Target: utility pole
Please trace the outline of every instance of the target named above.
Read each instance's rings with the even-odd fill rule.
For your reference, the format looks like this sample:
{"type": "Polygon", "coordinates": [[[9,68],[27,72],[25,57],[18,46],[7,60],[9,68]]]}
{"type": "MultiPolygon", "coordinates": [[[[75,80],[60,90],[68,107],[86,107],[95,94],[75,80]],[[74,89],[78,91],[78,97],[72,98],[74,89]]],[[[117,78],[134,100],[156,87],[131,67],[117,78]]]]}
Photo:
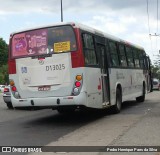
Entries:
{"type": "Polygon", "coordinates": [[[62,0],[61,1],[61,22],[63,22],[63,7],[62,0]]]}

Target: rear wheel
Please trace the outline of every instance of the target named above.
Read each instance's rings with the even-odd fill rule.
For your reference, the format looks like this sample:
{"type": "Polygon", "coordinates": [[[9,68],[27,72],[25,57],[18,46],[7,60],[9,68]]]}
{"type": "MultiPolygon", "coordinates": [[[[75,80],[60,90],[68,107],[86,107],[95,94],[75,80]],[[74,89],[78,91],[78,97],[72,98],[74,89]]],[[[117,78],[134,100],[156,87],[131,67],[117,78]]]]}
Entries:
{"type": "Polygon", "coordinates": [[[138,102],[144,102],[145,98],[145,85],[143,83],[143,91],[142,89],[143,93],[142,91],[142,96],[137,97],[136,100],[138,102]]]}
{"type": "Polygon", "coordinates": [[[117,87],[116,94],[116,104],[112,107],[113,109],[114,114],[115,113],[119,113],[121,111],[122,99],[122,94],[120,89],[118,88],[117,87]]]}

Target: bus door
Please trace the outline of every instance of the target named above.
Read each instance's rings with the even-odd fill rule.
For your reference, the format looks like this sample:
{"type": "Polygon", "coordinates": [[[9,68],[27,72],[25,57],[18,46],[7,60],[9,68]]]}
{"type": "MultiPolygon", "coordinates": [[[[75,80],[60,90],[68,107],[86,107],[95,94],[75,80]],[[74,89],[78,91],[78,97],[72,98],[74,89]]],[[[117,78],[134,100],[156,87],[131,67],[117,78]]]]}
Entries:
{"type": "Polygon", "coordinates": [[[103,103],[106,102],[110,101],[109,100],[109,84],[108,79],[107,64],[107,57],[105,49],[105,46],[101,44],[97,44],[97,52],[99,56],[99,60],[101,71],[102,88],[103,94],[103,103]]]}
{"type": "Polygon", "coordinates": [[[145,73],[145,75],[147,87],[146,90],[147,88],[147,92],[151,92],[152,90],[152,84],[151,73],[150,60],[148,56],[145,56],[144,63],[145,63],[144,67],[145,73]]]}

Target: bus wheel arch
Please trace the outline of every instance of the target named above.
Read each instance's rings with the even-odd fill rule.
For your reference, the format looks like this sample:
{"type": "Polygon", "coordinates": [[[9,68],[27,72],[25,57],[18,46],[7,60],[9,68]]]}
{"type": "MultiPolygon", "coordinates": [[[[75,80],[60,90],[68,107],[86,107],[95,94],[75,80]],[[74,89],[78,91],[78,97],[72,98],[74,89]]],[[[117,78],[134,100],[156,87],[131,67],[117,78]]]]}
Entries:
{"type": "Polygon", "coordinates": [[[142,96],[137,97],[136,100],[138,102],[144,102],[145,98],[146,89],[146,85],[144,81],[143,81],[142,94],[142,96]]]}
{"type": "Polygon", "coordinates": [[[120,112],[121,111],[122,99],[122,88],[120,84],[118,84],[116,88],[116,99],[115,103],[116,101],[115,105],[112,106],[113,110],[113,111],[115,114],[120,112]]]}

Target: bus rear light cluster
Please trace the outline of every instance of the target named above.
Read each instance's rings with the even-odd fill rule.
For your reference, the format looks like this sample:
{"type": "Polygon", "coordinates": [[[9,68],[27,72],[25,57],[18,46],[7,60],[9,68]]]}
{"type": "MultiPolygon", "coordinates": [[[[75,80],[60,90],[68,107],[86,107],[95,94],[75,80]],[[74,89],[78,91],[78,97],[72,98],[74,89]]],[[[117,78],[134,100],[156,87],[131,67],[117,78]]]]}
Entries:
{"type": "Polygon", "coordinates": [[[12,90],[14,92],[17,90],[15,84],[16,83],[12,80],[10,80],[11,91],[12,90]]]}
{"type": "Polygon", "coordinates": [[[15,98],[19,99],[20,97],[20,96],[15,85],[15,82],[12,80],[10,80],[10,84],[12,93],[15,98]]]}
{"type": "Polygon", "coordinates": [[[76,95],[74,96],[79,95],[80,91],[82,87],[83,78],[82,75],[77,75],[75,79],[74,85],[73,88],[72,95],[76,95]]]}

